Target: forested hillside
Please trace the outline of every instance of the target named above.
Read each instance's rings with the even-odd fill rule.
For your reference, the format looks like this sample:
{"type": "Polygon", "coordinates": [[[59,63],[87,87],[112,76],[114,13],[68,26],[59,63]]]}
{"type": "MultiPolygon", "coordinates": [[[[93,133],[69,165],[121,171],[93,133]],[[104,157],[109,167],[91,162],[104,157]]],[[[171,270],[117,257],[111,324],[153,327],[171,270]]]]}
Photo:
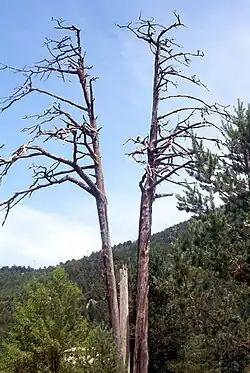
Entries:
{"type": "MultiPolygon", "coordinates": [[[[2,339],[9,328],[11,324],[12,307],[15,300],[20,299],[24,285],[29,282],[33,276],[46,277],[52,271],[53,267],[42,269],[36,269],[19,266],[13,266],[11,267],[2,267],[0,270],[0,335],[2,339]]],[[[106,310],[105,289],[103,278],[101,252],[96,252],[79,260],[68,261],[59,265],[65,268],[71,280],[78,284],[82,290],[85,296],[86,302],[90,299],[97,300],[101,310],[106,310]]],[[[136,242],[129,241],[122,244],[119,244],[113,247],[114,252],[115,262],[117,271],[125,262],[131,269],[133,274],[137,255],[136,250],[136,242]]],[[[186,231],[187,223],[185,222],[176,225],[154,235],[153,238],[153,246],[157,248],[159,245],[167,250],[172,240],[173,234],[186,231]]],[[[104,312],[98,313],[95,309],[95,316],[99,321],[105,315],[107,321],[107,316],[104,312]]]]}
{"type": "MultiPolygon", "coordinates": [[[[245,372],[249,359],[249,340],[250,335],[249,314],[250,307],[249,296],[250,273],[247,258],[250,242],[247,233],[248,227],[233,225],[231,212],[225,207],[202,215],[197,219],[179,224],[153,236],[150,271],[149,316],[150,372],[216,372],[219,364],[223,372],[245,372]]],[[[108,314],[101,257],[101,253],[93,253],[88,257],[60,264],[66,269],[70,279],[79,285],[85,297],[82,313],[93,322],[108,322],[108,314]],[[86,310],[86,306],[90,299],[97,301],[86,310]]],[[[1,334],[3,338],[11,324],[11,313],[14,300],[22,298],[22,288],[33,276],[50,277],[52,267],[46,269],[34,270],[30,268],[17,267],[5,268],[0,269],[1,283],[1,334]]],[[[136,283],[136,243],[130,241],[113,247],[116,271],[126,262],[129,270],[130,312],[130,342],[133,347],[135,307],[133,303],[136,283]]]]}

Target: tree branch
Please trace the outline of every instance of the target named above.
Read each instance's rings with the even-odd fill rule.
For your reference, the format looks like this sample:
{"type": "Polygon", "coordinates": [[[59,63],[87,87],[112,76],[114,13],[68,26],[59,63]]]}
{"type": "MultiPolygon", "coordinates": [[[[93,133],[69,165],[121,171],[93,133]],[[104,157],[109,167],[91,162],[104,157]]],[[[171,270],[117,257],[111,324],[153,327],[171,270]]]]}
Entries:
{"type": "Polygon", "coordinates": [[[34,182],[28,189],[24,190],[14,193],[14,195],[8,199],[4,201],[0,201],[0,206],[1,208],[6,210],[6,211],[2,225],[2,227],[5,223],[9,214],[10,210],[22,200],[26,197],[28,196],[30,197],[35,191],[46,188],[50,186],[61,184],[68,181],[79,186],[79,187],[83,189],[90,194],[94,196],[95,196],[95,194],[92,189],[87,186],[87,185],[76,179],[68,175],[67,175],[63,177],[63,178],[55,180],[50,180],[48,183],[36,185],[37,181],[34,182]]]}

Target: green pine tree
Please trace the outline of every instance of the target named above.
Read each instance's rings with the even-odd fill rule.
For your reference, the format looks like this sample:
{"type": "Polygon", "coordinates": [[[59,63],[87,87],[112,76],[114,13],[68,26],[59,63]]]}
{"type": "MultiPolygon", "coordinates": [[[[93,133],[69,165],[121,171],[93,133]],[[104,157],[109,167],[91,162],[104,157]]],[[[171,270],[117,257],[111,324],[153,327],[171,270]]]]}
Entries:
{"type": "Polygon", "coordinates": [[[176,246],[175,260],[174,283],[179,292],[176,301],[182,300],[185,317],[187,321],[188,337],[182,349],[178,363],[174,365],[174,371],[196,372],[243,372],[250,358],[250,277],[249,256],[250,248],[249,211],[250,171],[249,167],[250,153],[250,105],[246,109],[240,101],[234,113],[222,127],[224,138],[219,142],[222,146],[216,154],[204,148],[203,144],[198,142],[194,138],[194,161],[189,176],[195,180],[194,184],[187,184],[185,196],[178,196],[178,207],[195,213],[197,217],[190,226],[188,236],[176,246]],[[221,207],[215,209],[215,200],[218,195],[223,203],[221,207]]]}
{"type": "Polygon", "coordinates": [[[7,339],[3,344],[3,351],[1,361],[1,372],[17,373],[74,373],[83,372],[90,373],[94,371],[103,372],[116,372],[117,367],[115,347],[111,335],[107,330],[100,327],[90,326],[81,315],[82,294],[78,287],[69,280],[66,273],[63,269],[58,268],[53,271],[50,279],[44,282],[36,279],[26,287],[24,300],[16,304],[14,316],[14,323],[7,339]]]}

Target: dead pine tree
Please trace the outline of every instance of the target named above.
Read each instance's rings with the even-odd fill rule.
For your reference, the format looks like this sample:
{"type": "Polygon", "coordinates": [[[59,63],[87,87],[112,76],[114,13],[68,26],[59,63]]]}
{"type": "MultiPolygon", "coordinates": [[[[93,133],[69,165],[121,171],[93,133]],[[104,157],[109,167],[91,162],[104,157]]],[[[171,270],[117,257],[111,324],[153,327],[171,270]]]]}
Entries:
{"type": "Polygon", "coordinates": [[[210,105],[199,98],[179,91],[179,83],[190,83],[195,86],[205,87],[196,76],[187,74],[192,57],[202,57],[203,53],[199,51],[192,53],[185,52],[175,41],[172,36],[173,31],[184,27],[178,14],[174,13],[175,22],[168,27],[156,23],[154,19],[144,20],[141,16],[136,24],[130,24],[118,27],[127,29],[140,40],[147,44],[153,56],[153,80],[151,121],[148,134],[144,137],[139,136],[135,139],[128,139],[136,145],[136,149],[129,154],[135,161],[143,166],[144,172],[139,184],[141,192],[138,245],[138,266],[135,338],[134,362],[133,373],[147,373],[149,360],[148,343],[148,299],[149,277],[149,261],[153,204],[156,199],[172,195],[172,193],[157,193],[157,189],[163,181],[178,185],[184,185],[184,175],[183,171],[187,170],[191,171],[195,163],[193,159],[193,145],[198,145],[199,141],[211,140],[218,144],[218,139],[206,138],[196,131],[215,126],[210,120],[210,114],[227,115],[224,107],[217,104],[210,105]],[[175,92],[170,92],[172,88],[175,92]]]}
{"type": "MultiPolygon", "coordinates": [[[[54,19],[56,29],[65,34],[59,41],[46,39],[45,45],[48,53],[48,57],[31,66],[20,69],[1,64],[1,70],[17,73],[23,76],[23,84],[17,87],[9,97],[1,100],[1,112],[12,108],[15,103],[36,95],[38,100],[43,96],[52,101],[51,105],[39,114],[27,115],[26,120],[33,123],[22,130],[28,135],[28,141],[13,152],[9,158],[0,157],[0,180],[8,176],[9,171],[16,163],[25,162],[33,173],[31,183],[26,189],[18,191],[4,201],[0,201],[0,206],[6,210],[5,221],[11,209],[26,197],[30,197],[35,192],[56,185],[67,183],[74,184],[90,195],[95,198],[99,222],[102,245],[102,252],[106,282],[111,324],[118,348],[121,354],[121,342],[116,281],[115,277],[107,210],[107,199],[105,189],[99,137],[100,131],[96,120],[93,84],[96,79],[89,75],[91,68],[86,65],[85,54],[82,49],[80,29],[74,26],[66,26],[63,21],[54,19]],[[70,99],[70,95],[64,96],[47,89],[47,80],[60,77],[65,84],[70,84],[69,78],[75,83],[73,87],[74,93],[78,87],[80,103],[70,99]],[[63,154],[68,154],[67,158],[59,153],[50,152],[52,140],[65,146],[60,148],[63,154]]],[[[72,90],[72,85],[68,87],[68,93],[72,90]]]]}

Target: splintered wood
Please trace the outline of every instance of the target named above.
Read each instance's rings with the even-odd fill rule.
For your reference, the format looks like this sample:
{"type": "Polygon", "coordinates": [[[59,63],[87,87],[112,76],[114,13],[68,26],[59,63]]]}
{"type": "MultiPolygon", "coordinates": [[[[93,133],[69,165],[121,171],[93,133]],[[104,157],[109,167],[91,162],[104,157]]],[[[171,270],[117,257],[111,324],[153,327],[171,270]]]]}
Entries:
{"type": "Polygon", "coordinates": [[[130,364],[129,341],[129,318],[128,295],[128,271],[127,267],[124,265],[123,266],[120,270],[120,326],[121,336],[122,352],[123,360],[125,368],[126,373],[130,373],[130,364]]]}

